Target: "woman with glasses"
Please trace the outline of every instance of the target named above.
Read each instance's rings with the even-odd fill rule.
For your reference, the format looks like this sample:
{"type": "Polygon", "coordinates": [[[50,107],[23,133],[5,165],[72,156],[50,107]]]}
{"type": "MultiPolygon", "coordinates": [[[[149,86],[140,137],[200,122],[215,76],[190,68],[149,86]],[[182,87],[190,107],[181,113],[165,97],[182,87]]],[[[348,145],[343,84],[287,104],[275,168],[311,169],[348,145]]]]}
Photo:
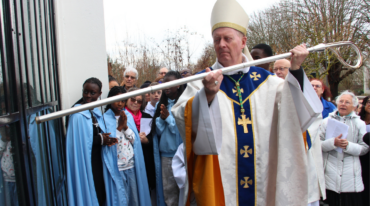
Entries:
{"type": "Polygon", "coordinates": [[[311,81],[310,82],[314,89],[321,101],[323,105],[322,119],[326,118],[327,117],[329,113],[333,112],[336,108],[334,104],[330,102],[331,94],[331,93],[328,87],[326,87],[322,80],[315,79],[311,79],[311,81]]]}
{"type": "Polygon", "coordinates": [[[131,88],[136,88],[135,84],[136,84],[138,77],[138,72],[135,68],[131,67],[127,67],[124,72],[124,79],[121,85],[127,91],[131,88]]]}
{"type": "Polygon", "coordinates": [[[355,114],[354,110],[358,104],[358,99],[352,92],[344,91],[339,96],[336,101],[338,106],[338,109],[328,115],[328,117],[321,122],[319,134],[323,155],[323,164],[325,173],[326,191],[327,198],[325,202],[330,205],[338,205],[345,206],[354,205],[359,206],[363,205],[360,191],[364,191],[364,186],[362,178],[360,161],[359,157],[367,153],[369,148],[367,144],[363,142],[363,137],[366,132],[366,124],[355,114]],[[342,134],[336,137],[326,138],[326,132],[328,123],[328,119],[333,119],[343,123],[349,127],[347,135],[345,139],[342,139],[342,134]],[[341,148],[342,150],[338,152],[337,148],[341,148]]]}
{"type": "MultiPolygon", "coordinates": [[[[128,99],[124,110],[128,111],[133,116],[136,127],[138,131],[142,147],[144,158],[149,188],[152,197],[155,197],[156,181],[155,171],[155,167],[153,151],[153,140],[151,132],[146,133],[142,130],[150,131],[152,116],[144,111],[146,103],[145,99],[145,95],[139,95],[128,99]],[[146,121],[142,121],[142,119],[150,120],[150,122],[146,121]]],[[[129,92],[137,90],[139,88],[132,88],[127,91],[129,92]]]]}

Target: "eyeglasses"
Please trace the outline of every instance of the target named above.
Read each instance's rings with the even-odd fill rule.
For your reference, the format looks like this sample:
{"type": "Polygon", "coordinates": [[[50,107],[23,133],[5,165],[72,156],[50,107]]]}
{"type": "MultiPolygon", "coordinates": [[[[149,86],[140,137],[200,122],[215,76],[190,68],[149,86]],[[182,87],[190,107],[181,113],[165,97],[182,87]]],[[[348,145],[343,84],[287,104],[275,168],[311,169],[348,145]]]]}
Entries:
{"type": "Polygon", "coordinates": [[[315,88],[316,87],[317,88],[321,88],[321,85],[310,84],[315,88]]]}
{"type": "Polygon", "coordinates": [[[126,75],[125,78],[129,79],[130,78],[133,80],[137,78],[133,76],[126,75]]]}
{"type": "Polygon", "coordinates": [[[167,72],[160,72],[159,74],[163,76],[167,74],[167,72]]]}
{"type": "Polygon", "coordinates": [[[273,72],[275,73],[279,70],[280,71],[284,71],[285,69],[289,69],[289,67],[275,67],[277,68],[273,68],[273,72]]]}
{"type": "Polygon", "coordinates": [[[142,100],[138,100],[132,97],[130,98],[133,103],[138,102],[136,103],[141,104],[144,102],[142,100]]]}
{"type": "Polygon", "coordinates": [[[370,101],[368,101],[367,100],[366,105],[370,105],[370,101]]]}
{"type": "Polygon", "coordinates": [[[340,99],[339,104],[343,104],[347,106],[351,105],[352,103],[348,101],[341,100],[340,99]]]}

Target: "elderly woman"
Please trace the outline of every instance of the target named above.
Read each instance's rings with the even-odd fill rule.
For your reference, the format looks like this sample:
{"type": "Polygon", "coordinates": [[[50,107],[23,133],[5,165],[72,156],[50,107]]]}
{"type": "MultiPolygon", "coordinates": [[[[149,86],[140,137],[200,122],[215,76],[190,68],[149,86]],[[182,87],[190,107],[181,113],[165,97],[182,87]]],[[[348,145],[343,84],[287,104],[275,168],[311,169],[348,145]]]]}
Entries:
{"type": "Polygon", "coordinates": [[[135,84],[136,84],[138,77],[138,72],[135,68],[131,67],[127,67],[124,72],[124,79],[122,83],[121,82],[121,87],[122,85],[127,92],[130,88],[136,88],[135,84]]]}
{"type": "Polygon", "coordinates": [[[319,136],[321,138],[324,166],[326,186],[326,193],[327,197],[326,202],[330,205],[339,205],[343,206],[350,205],[354,205],[358,206],[362,205],[362,201],[360,192],[364,190],[364,185],[362,179],[359,156],[366,154],[369,148],[363,141],[363,137],[366,132],[366,127],[364,122],[353,112],[358,103],[358,99],[352,92],[344,91],[339,96],[336,101],[338,106],[338,109],[329,114],[328,118],[324,119],[320,127],[319,136]],[[326,132],[328,120],[330,118],[339,121],[349,126],[348,133],[346,139],[341,139],[342,135],[334,138],[326,139],[326,132]],[[338,152],[335,148],[343,148],[342,152],[338,152]]]}

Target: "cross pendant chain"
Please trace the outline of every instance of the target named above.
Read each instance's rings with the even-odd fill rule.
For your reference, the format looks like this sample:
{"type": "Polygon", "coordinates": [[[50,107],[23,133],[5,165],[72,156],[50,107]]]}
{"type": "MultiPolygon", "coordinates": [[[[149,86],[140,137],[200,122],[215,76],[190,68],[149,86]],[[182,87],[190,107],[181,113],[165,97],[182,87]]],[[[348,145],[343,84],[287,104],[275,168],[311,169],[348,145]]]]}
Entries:
{"type": "Polygon", "coordinates": [[[243,115],[245,111],[243,107],[242,93],[240,87],[239,80],[237,83],[236,81],[237,95],[238,96],[241,108],[241,112],[243,115]]]}
{"type": "Polygon", "coordinates": [[[241,109],[241,118],[238,118],[238,120],[237,124],[241,126],[243,126],[244,133],[248,133],[248,128],[247,126],[252,124],[252,122],[249,117],[247,118],[246,119],[245,110],[243,106],[242,91],[240,87],[240,81],[244,75],[244,73],[239,79],[238,81],[235,81],[232,77],[228,76],[231,80],[235,82],[236,87],[237,91],[237,96],[238,96],[241,109]]]}

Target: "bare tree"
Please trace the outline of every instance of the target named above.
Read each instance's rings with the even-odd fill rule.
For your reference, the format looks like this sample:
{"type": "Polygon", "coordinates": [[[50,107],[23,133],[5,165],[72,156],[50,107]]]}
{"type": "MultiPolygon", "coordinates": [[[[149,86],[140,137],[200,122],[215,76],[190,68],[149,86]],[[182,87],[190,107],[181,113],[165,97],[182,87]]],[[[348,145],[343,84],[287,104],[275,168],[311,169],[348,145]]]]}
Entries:
{"type": "Polygon", "coordinates": [[[216,54],[214,49],[213,44],[208,44],[203,50],[203,52],[201,56],[198,60],[192,73],[201,71],[210,66],[213,65],[216,60],[216,54]]]}
{"type": "MultiPolygon", "coordinates": [[[[280,53],[287,52],[296,45],[306,42],[309,47],[320,43],[327,43],[339,41],[352,41],[360,48],[366,60],[369,54],[369,41],[370,31],[368,13],[361,12],[364,7],[368,6],[368,2],[360,0],[330,0],[326,1],[320,0],[295,0],[293,1],[283,1],[261,12],[254,14],[249,27],[248,36],[248,46],[251,47],[256,44],[261,43],[266,43],[270,45],[276,53],[280,53]]],[[[338,61],[332,52],[310,54],[303,66],[307,74],[316,73],[316,76],[320,78],[327,77],[331,91],[335,97],[338,93],[338,85],[342,80],[356,71],[355,69],[347,69],[338,61]]],[[[344,60],[350,64],[354,64],[355,58],[354,51],[348,48],[341,48],[340,53],[344,60]]]]}
{"type": "Polygon", "coordinates": [[[196,36],[201,37],[195,32],[191,32],[185,26],[175,31],[167,30],[167,36],[158,44],[152,37],[142,42],[136,42],[127,37],[123,44],[119,49],[119,58],[114,60],[108,57],[109,73],[116,78],[123,86],[123,77],[124,69],[128,66],[132,66],[138,70],[138,79],[137,86],[142,85],[147,80],[152,81],[155,79],[159,69],[164,66],[172,70],[180,70],[187,67],[193,71],[194,65],[190,60],[193,53],[190,49],[189,42],[190,36],[196,36]]]}

